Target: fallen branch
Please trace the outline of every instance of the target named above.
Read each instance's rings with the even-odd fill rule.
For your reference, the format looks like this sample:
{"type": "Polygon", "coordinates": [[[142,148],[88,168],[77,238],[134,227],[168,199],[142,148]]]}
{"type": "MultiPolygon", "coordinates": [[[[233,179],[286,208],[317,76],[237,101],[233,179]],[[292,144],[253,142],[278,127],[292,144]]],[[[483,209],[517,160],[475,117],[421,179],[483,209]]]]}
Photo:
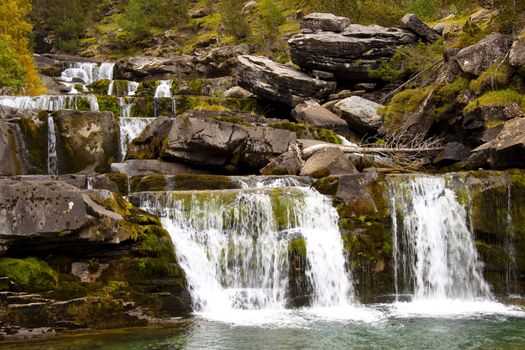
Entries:
{"type": "Polygon", "coordinates": [[[394,154],[398,153],[409,154],[413,154],[430,153],[442,151],[445,147],[434,147],[412,148],[406,148],[370,147],[361,147],[347,146],[331,144],[319,144],[307,148],[302,151],[303,157],[304,159],[308,159],[310,157],[316,152],[323,149],[334,148],[339,148],[345,153],[377,154],[383,155],[388,154],[394,154]]]}

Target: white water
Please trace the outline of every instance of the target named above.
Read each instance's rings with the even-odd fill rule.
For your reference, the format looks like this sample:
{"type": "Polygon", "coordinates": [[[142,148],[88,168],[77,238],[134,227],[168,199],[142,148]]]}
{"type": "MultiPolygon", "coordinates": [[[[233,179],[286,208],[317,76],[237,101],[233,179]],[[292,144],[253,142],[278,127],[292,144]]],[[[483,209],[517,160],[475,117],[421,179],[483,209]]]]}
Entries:
{"type": "Polygon", "coordinates": [[[172,87],[172,80],[161,80],[157,86],[154,96],[155,98],[168,97],[172,97],[171,89],[172,87]]]}
{"type": "Polygon", "coordinates": [[[186,273],[195,312],[205,317],[229,322],[260,321],[264,323],[272,319],[282,321],[290,316],[286,309],[289,267],[288,254],[288,242],[301,234],[305,239],[308,264],[307,275],[313,291],[312,306],[307,312],[323,316],[333,314],[332,310],[347,310],[345,317],[370,318],[370,313],[365,316],[356,311],[350,274],[346,271],[342,240],[337,224],[338,216],[329,199],[308,188],[278,188],[269,187],[228,191],[141,193],[141,207],[161,216],[163,224],[171,234],[179,263],[186,273]]]}
{"type": "Polygon", "coordinates": [[[155,119],[153,118],[138,118],[122,117],[119,118],[120,140],[120,148],[122,159],[125,157],[127,152],[129,143],[135,138],[139,136],[149,123],[155,119]]]}
{"type": "Polygon", "coordinates": [[[54,121],[52,116],[48,115],[47,121],[48,133],[48,151],[47,166],[49,175],[58,175],[57,162],[56,141],[56,137],[54,121]]]}
{"type": "Polygon", "coordinates": [[[125,81],[126,86],[126,90],[124,94],[118,89],[114,89],[116,88],[114,87],[119,85],[117,83],[116,85],[114,80],[111,80],[108,89],[107,95],[112,96],[110,95],[120,96],[122,95],[127,96],[134,96],[139,85],[139,83],[134,81],[125,81]]]}
{"type": "Polygon", "coordinates": [[[65,82],[72,83],[77,82],[86,85],[90,84],[97,81],[106,79],[111,81],[113,78],[113,71],[115,64],[113,63],[104,63],[74,62],[67,68],[62,72],[61,76],[61,80],[65,82]]]}
{"type": "Polygon", "coordinates": [[[26,109],[32,109],[52,111],[57,110],[77,110],[79,101],[82,100],[87,100],[90,106],[91,111],[99,111],[99,105],[96,96],[92,95],[84,95],[80,96],[76,95],[42,95],[40,96],[0,96],[0,104],[15,108],[26,109]]]}
{"type": "Polygon", "coordinates": [[[131,111],[135,101],[132,99],[128,99],[124,97],[119,97],[118,96],[117,101],[120,111],[120,117],[123,118],[130,118],[131,116],[131,111]]]}

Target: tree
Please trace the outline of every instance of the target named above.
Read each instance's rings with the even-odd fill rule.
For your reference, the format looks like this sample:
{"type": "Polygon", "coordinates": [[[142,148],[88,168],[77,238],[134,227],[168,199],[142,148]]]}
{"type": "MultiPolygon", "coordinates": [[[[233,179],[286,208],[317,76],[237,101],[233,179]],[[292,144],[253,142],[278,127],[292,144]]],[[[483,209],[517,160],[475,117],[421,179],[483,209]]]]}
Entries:
{"type": "Polygon", "coordinates": [[[239,39],[247,38],[250,34],[251,30],[245,14],[241,12],[246,2],[245,0],[221,0],[220,5],[220,9],[222,21],[226,32],[227,33],[232,35],[239,39]]]}
{"type": "Polygon", "coordinates": [[[46,91],[41,82],[33,60],[32,54],[29,49],[29,40],[31,33],[32,26],[26,20],[31,10],[31,4],[29,0],[3,0],[0,4],[0,39],[9,45],[12,51],[15,53],[18,64],[26,71],[24,87],[21,89],[28,94],[38,94],[46,91]]]}
{"type": "Polygon", "coordinates": [[[6,42],[0,39],[0,94],[18,93],[25,85],[26,75],[26,69],[17,60],[16,54],[6,42]]]}

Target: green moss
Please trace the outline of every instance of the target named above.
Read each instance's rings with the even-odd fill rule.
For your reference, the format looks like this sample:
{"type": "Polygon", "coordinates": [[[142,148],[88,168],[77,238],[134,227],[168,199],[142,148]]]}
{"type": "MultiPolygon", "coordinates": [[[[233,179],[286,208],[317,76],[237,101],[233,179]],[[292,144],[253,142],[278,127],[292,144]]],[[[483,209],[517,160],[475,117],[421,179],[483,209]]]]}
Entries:
{"type": "Polygon", "coordinates": [[[511,103],[517,103],[525,112],[525,95],[518,92],[512,89],[505,89],[507,90],[502,90],[487,92],[471,103],[463,109],[463,113],[466,114],[472,113],[477,107],[484,106],[494,106],[503,107],[507,106],[511,103]]]}
{"type": "Polygon", "coordinates": [[[268,124],[271,128],[288,130],[296,133],[298,138],[310,139],[314,139],[326,142],[337,144],[342,144],[342,141],[339,137],[334,131],[326,129],[318,128],[309,125],[290,122],[273,122],[268,124]]]}
{"type": "Polygon", "coordinates": [[[318,191],[323,194],[328,195],[335,195],[339,182],[339,177],[326,177],[318,180],[314,182],[313,187],[318,191]]]}
{"type": "Polygon", "coordinates": [[[83,111],[91,111],[91,105],[88,99],[83,97],[81,97],[77,99],[76,104],[76,110],[83,111]]]}
{"type": "Polygon", "coordinates": [[[111,112],[116,116],[120,116],[120,108],[119,106],[117,97],[113,96],[98,96],[97,98],[99,106],[99,110],[102,111],[107,111],[111,112]]]}
{"type": "Polygon", "coordinates": [[[445,84],[437,89],[435,95],[434,100],[437,107],[437,115],[444,113],[452,109],[455,104],[457,98],[460,94],[468,89],[469,83],[467,79],[461,77],[457,77],[453,82],[449,84],[445,84]]]}
{"type": "Polygon", "coordinates": [[[59,274],[54,270],[45,262],[36,258],[31,257],[23,259],[16,259],[4,257],[0,259],[0,276],[5,276],[9,278],[15,283],[15,287],[20,291],[49,291],[57,288],[59,274]]]}
{"type": "Polygon", "coordinates": [[[509,64],[499,64],[499,63],[491,66],[485,71],[476,79],[470,82],[470,89],[478,95],[486,91],[499,89],[507,87],[511,81],[512,69],[509,64]]]}
{"type": "Polygon", "coordinates": [[[153,97],[155,94],[156,89],[160,82],[155,80],[149,80],[139,83],[139,84],[135,93],[136,96],[149,97],[153,97]]]}
{"type": "Polygon", "coordinates": [[[221,96],[210,97],[204,96],[178,96],[176,99],[176,108],[179,115],[189,110],[201,110],[220,111],[233,110],[245,113],[260,113],[262,109],[257,100],[253,98],[238,99],[236,98],[225,98],[221,96]]]}
{"type": "Polygon", "coordinates": [[[188,83],[188,88],[191,94],[194,95],[201,95],[202,93],[202,89],[203,85],[202,80],[198,79],[197,79],[189,82],[188,83]]]}
{"type": "Polygon", "coordinates": [[[289,255],[297,255],[305,257],[306,255],[306,243],[304,238],[297,238],[292,240],[291,240],[289,244],[288,245],[288,251],[289,255]]]}
{"type": "Polygon", "coordinates": [[[423,87],[404,90],[394,95],[391,101],[383,108],[377,111],[382,115],[386,125],[391,130],[396,130],[402,126],[408,116],[416,110],[425,100],[434,89],[433,85],[423,87]]]}
{"type": "Polygon", "coordinates": [[[89,85],[88,86],[89,91],[94,94],[99,95],[107,95],[108,89],[109,89],[110,81],[105,79],[103,80],[99,80],[89,85]]]}

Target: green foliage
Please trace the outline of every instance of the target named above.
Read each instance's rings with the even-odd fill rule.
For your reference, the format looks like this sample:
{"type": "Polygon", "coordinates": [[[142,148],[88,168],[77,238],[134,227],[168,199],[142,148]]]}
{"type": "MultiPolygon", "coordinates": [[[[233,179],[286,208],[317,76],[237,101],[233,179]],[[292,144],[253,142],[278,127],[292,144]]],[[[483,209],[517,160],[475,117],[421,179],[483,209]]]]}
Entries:
{"type": "Polygon", "coordinates": [[[496,29],[504,33],[516,33],[525,23],[525,2],[521,0],[492,0],[492,3],[495,9],[499,12],[496,18],[496,29]]]}
{"type": "Polygon", "coordinates": [[[464,91],[468,89],[469,83],[467,79],[461,77],[457,77],[453,82],[449,84],[445,84],[436,90],[434,101],[437,107],[437,115],[446,112],[454,106],[457,96],[464,91]]]}
{"type": "Polygon", "coordinates": [[[31,292],[36,291],[48,291],[56,288],[57,286],[59,275],[45,262],[32,257],[23,259],[4,258],[0,258],[0,276],[5,276],[9,278],[14,282],[17,289],[21,291],[27,291],[31,292]]]}
{"type": "Polygon", "coordinates": [[[510,89],[506,89],[504,90],[500,90],[488,92],[479,97],[478,99],[466,106],[463,112],[466,114],[473,112],[476,107],[483,106],[498,106],[503,107],[508,105],[511,103],[516,103],[520,106],[523,111],[525,111],[525,95],[518,92],[518,91],[510,89]]]}
{"type": "Polygon", "coordinates": [[[358,21],[360,17],[361,7],[361,1],[357,0],[335,0],[329,1],[307,0],[306,4],[312,12],[324,12],[333,13],[340,16],[344,16],[349,18],[353,21],[358,21]]]}
{"type": "Polygon", "coordinates": [[[243,12],[242,14],[242,9],[247,1],[244,0],[220,0],[220,9],[222,21],[226,33],[234,36],[239,39],[246,38],[250,36],[251,29],[248,22],[247,17],[243,12]]]}
{"type": "Polygon", "coordinates": [[[437,14],[437,9],[439,2],[438,0],[409,0],[405,6],[405,9],[409,12],[414,13],[423,19],[430,20],[435,18],[437,14]]]}
{"type": "Polygon", "coordinates": [[[258,44],[264,54],[269,55],[275,51],[286,51],[286,45],[282,38],[278,27],[285,23],[285,18],[282,9],[278,6],[274,0],[263,0],[258,4],[259,14],[259,23],[257,35],[258,40],[258,44]]]}
{"type": "Polygon", "coordinates": [[[507,64],[495,64],[485,71],[476,79],[470,82],[470,89],[478,95],[488,90],[494,90],[503,88],[509,85],[510,83],[512,72],[512,68],[507,64]]]}
{"type": "Polygon", "coordinates": [[[17,93],[25,86],[26,72],[25,67],[20,64],[17,59],[16,54],[6,42],[0,39],[0,94],[17,93]]]}

